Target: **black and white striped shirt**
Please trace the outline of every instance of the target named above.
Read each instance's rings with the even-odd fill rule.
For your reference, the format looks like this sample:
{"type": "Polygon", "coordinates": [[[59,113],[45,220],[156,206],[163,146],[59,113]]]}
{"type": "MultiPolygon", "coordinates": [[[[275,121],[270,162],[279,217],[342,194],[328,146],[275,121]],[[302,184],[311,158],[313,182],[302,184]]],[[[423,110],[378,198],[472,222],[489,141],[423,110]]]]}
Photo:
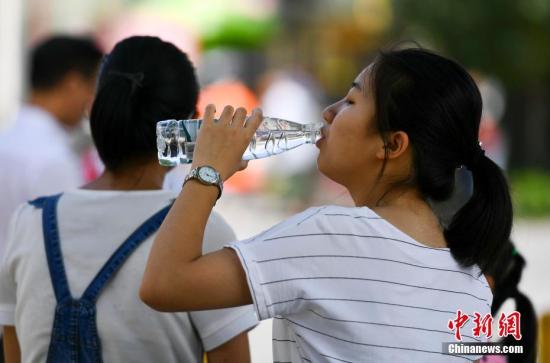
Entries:
{"type": "Polygon", "coordinates": [[[273,333],[274,362],[466,362],[480,358],[475,356],[461,357],[443,354],[442,342],[455,342],[454,333],[447,327],[449,320],[454,320],[458,309],[472,317],[460,331],[464,342],[482,341],[482,338],[473,336],[473,316],[476,311],[483,316],[491,311],[492,294],[486,280],[477,266],[466,268],[460,266],[451,255],[449,249],[428,247],[416,241],[367,208],[352,208],[333,206],[323,206],[309,209],[250,239],[237,242],[230,245],[237,253],[245,270],[257,312],[261,319],[274,318],[273,333]]]}

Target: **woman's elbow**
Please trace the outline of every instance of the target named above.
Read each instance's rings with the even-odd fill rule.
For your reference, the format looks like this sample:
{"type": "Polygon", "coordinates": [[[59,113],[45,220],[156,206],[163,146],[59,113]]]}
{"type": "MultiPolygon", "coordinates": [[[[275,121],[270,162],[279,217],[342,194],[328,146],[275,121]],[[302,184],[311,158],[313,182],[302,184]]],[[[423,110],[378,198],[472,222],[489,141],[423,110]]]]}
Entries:
{"type": "Polygon", "coordinates": [[[160,311],[166,312],[171,311],[167,305],[167,303],[170,299],[163,290],[160,284],[154,282],[152,279],[145,276],[142,281],[139,292],[139,296],[142,301],[151,308],[155,310],[160,311]]]}

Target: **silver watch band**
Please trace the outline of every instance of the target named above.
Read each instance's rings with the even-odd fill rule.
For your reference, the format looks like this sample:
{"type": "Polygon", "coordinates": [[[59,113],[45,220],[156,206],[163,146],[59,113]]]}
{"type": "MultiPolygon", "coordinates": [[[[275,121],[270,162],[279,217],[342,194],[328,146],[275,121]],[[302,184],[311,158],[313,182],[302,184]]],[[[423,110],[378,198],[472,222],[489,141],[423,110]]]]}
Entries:
{"type": "Polygon", "coordinates": [[[220,175],[214,168],[207,166],[205,167],[207,167],[213,170],[217,175],[217,182],[210,182],[201,178],[199,174],[199,170],[205,166],[201,166],[199,167],[193,168],[187,175],[182,185],[182,188],[188,180],[194,179],[198,181],[202,184],[208,186],[216,186],[218,189],[218,194],[217,198],[218,200],[221,196],[223,191],[223,182],[220,175]]]}

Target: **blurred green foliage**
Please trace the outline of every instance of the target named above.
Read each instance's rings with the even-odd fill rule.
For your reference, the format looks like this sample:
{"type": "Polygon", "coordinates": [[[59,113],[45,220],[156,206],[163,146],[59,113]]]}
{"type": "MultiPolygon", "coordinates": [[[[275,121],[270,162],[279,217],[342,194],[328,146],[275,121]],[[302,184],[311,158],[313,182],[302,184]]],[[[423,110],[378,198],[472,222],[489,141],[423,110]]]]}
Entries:
{"type": "Polygon", "coordinates": [[[275,18],[260,19],[256,19],[241,15],[232,15],[225,18],[217,24],[206,31],[202,36],[202,45],[204,49],[209,49],[219,47],[225,47],[245,49],[251,49],[263,47],[268,39],[273,35],[276,29],[277,23],[275,18]]]}
{"type": "MultiPolygon", "coordinates": [[[[417,39],[422,46],[433,49],[455,59],[469,70],[484,75],[497,78],[504,85],[506,96],[506,110],[501,122],[509,137],[509,154],[508,167],[514,169],[532,168],[550,171],[550,150],[548,144],[550,131],[550,0],[393,0],[395,19],[392,37],[404,40],[417,39]]],[[[534,214],[549,204],[543,188],[530,190],[523,188],[525,180],[521,178],[518,204],[520,212],[534,214]],[[540,201],[533,200],[539,194],[540,201]]]]}
{"type": "Polygon", "coordinates": [[[550,80],[550,0],[393,0],[396,22],[397,35],[402,38],[416,38],[429,47],[442,50],[449,55],[458,59],[470,69],[476,69],[496,76],[510,88],[550,80]]]}
{"type": "Polygon", "coordinates": [[[512,194],[514,203],[515,214],[521,217],[539,217],[550,216],[550,172],[534,170],[525,170],[521,171],[516,171],[511,173],[510,177],[512,194]]]}

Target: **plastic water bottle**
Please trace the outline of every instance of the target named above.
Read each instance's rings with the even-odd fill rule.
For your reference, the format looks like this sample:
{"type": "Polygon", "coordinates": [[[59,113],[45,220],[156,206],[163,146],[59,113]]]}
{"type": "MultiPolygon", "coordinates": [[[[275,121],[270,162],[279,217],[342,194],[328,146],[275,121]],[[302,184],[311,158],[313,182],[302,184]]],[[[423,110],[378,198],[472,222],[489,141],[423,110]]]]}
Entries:
{"type": "MultiPolygon", "coordinates": [[[[243,156],[243,160],[259,159],[282,153],[305,144],[314,144],[321,136],[322,122],[310,124],[301,124],[296,122],[275,118],[265,117],[256,132],[243,156]]],[[[177,164],[184,164],[192,162],[195,143],[202,121],[198,118],[188,120],[167,120],[158,122],[156,126],[158,158],[161,165],[168,166],[173,166],[177,164]]]]}

